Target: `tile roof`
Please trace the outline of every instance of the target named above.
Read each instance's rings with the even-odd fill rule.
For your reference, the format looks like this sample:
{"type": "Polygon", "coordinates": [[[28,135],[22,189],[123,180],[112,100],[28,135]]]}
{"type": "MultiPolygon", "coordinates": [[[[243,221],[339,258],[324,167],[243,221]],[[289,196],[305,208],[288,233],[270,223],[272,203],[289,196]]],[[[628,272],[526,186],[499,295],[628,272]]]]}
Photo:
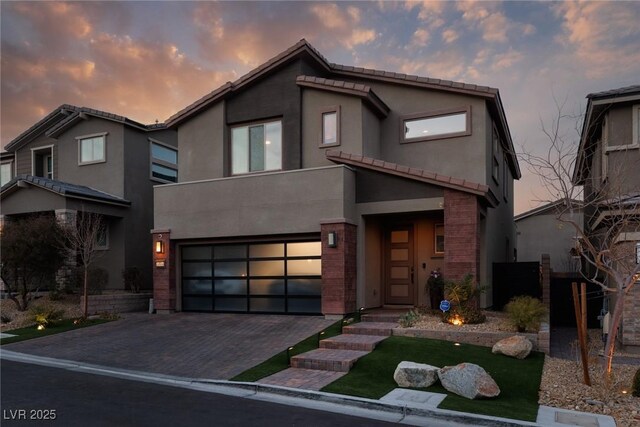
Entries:
{"type": "Polygon", "coordinates": [[[65,197],[87,199],[99,202],[103,202],[128,206],[131,202],[117,196],[88,187],[46,178],[29,175],[19,175],[3,186],[0,192],[3,195],[11,188],[18,185],[18,182],[22,181],[41,188],[48,190],[65,197]]]}
{"type": "Polygon", "coordinates": [[[377,110],[383,117],[387,115],[390,110],[388,106],[375,94],[369,86],[359,83],[348,82],[323,78],[312,76],[301,75],[297,77],[296,82],[299,86],[308,87],[327,90],[355,95],[361,97],[377,110]]]}
{"type": "Polygon", "coordinates": [[[490,202],[494,202],[491,192],[488,186],[469,181],[427,171],[421,169],[409,167],[364,156],[344,152],[336,150],[327,150],[325,154],[326,158],[337,163],[347,164],[398,176],[464,192],[470,193],[487,198],[490,202]]]}
{"type": "Polygon", "coordinates": [[[629,86],[600,92],[591,93],[587,95],[587,99],[598,99],[602,98],[615,97],[623,95],[629,95],[633,94],[640,93],[640,85],[633,85],[629,86]]]}
{"type": "Polygon", "coordinates": [[[518,221],[526,218],[532,216],[549,213],[547,212],[560,213],[564,207],[564,209],[581,210],[583,207],[583,202],[578,200],[571,200],[568,202],[564,199],[560,199],[553,202],[547,203],[538,207],[525,212],[519,214],[514,217],[514,221],[518,221]]]}

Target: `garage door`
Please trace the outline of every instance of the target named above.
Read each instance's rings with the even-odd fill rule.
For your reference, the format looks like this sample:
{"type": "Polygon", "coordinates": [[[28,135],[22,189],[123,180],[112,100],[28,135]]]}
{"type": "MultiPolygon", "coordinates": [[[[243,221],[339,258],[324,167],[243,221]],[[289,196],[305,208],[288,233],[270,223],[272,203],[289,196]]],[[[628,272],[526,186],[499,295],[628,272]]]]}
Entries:
{"type": "Polygon", "coordinates": [[[207,245],[183,245],[181,250],[182,306],[183,311],[318,314],[321,310],[321,243],[317,241],[207,245]]]}

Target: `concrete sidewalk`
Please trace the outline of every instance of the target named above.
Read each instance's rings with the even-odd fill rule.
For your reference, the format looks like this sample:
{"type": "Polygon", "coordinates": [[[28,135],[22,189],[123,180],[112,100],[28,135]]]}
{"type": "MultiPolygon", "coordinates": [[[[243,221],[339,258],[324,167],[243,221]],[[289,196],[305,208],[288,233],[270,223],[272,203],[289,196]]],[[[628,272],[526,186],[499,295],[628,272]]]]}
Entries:
{"type": "Polygon", "coordinates": [[[142,313],[127,313],[119,320],[89,327],[2,346],[3,349],[39,356],[141,371],[165,375],[192,376],[213,379],[228,379],[264,361],[283,350],[324,329],[335,322],[317,316],[176,313],[171,315],[153,315],[142,313]]]}

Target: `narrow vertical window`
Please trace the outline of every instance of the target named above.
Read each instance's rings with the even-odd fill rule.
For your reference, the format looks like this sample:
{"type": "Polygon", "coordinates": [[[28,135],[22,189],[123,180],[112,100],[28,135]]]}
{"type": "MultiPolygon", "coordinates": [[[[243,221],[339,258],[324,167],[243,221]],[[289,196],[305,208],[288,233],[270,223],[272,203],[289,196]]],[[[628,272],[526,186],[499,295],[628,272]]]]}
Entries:
{"type": "Polygon", "coordinates": [[[231,129],[231,168],[232,174],[237,174],[273,170],[278,170],[282,168],[282,125],[280,121],[275,121],[266,123],[236,127],[231,129]]]}
{"type": "Polygon", "coordinates": [[[437,254],[444,254],[445,248],[445,235],[444,224],[435,224],[435,237],[434,242],[435,246],[434,251],[437,254]]]}
{"type": "Polygon", "coordinates": [[[151,156],[150,160],[151,164],[151,179],[163,182],[177,182],[178,178],[178,152],[175,148],[155,140],[149,138],[151,156]]]}
{"type": "Polygon", "coordinates": [[[340,106],[332,107],[322,112],[322,125],[321,146],[331,146],[340,144],[340,106]]]}

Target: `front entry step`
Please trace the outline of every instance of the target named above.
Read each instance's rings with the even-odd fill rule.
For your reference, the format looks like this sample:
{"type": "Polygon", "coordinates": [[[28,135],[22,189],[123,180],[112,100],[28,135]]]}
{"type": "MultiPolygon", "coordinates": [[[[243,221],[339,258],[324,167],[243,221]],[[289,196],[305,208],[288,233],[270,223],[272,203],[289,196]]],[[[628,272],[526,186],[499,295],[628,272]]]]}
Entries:
{"type": "Polygon", "coordinates": [[[351,334],[366,335],[383,336],[387,337],[392,335],[392,330],[397,327],[398,327],[398,323],[382,322],[362,322],[351,325],[344,326],[342,330],[343,334],[351,334]]]}
{"type": "Polygon", "coordinates": [[[408,310],[383,310],[385,311],[374,312],[365,314],[361,317],[363,322],[372,322],[393,323],[397,323],[402,316],[408,312],[408,310]]]}
{"type": "Polygon", "coordinates": [[[348,372],[357,360],[367,354],[368,351],[325,349],[321,348],[291,357],[291,367],[296,368],[321,370],[339,372],[348,372]]]}
{"type": "Polygon", "coordinates": [[[373,351],[377,344],[385,339],[384,336],[344,334],[320,341],[320,348],[365,351],[373,351]]]}

